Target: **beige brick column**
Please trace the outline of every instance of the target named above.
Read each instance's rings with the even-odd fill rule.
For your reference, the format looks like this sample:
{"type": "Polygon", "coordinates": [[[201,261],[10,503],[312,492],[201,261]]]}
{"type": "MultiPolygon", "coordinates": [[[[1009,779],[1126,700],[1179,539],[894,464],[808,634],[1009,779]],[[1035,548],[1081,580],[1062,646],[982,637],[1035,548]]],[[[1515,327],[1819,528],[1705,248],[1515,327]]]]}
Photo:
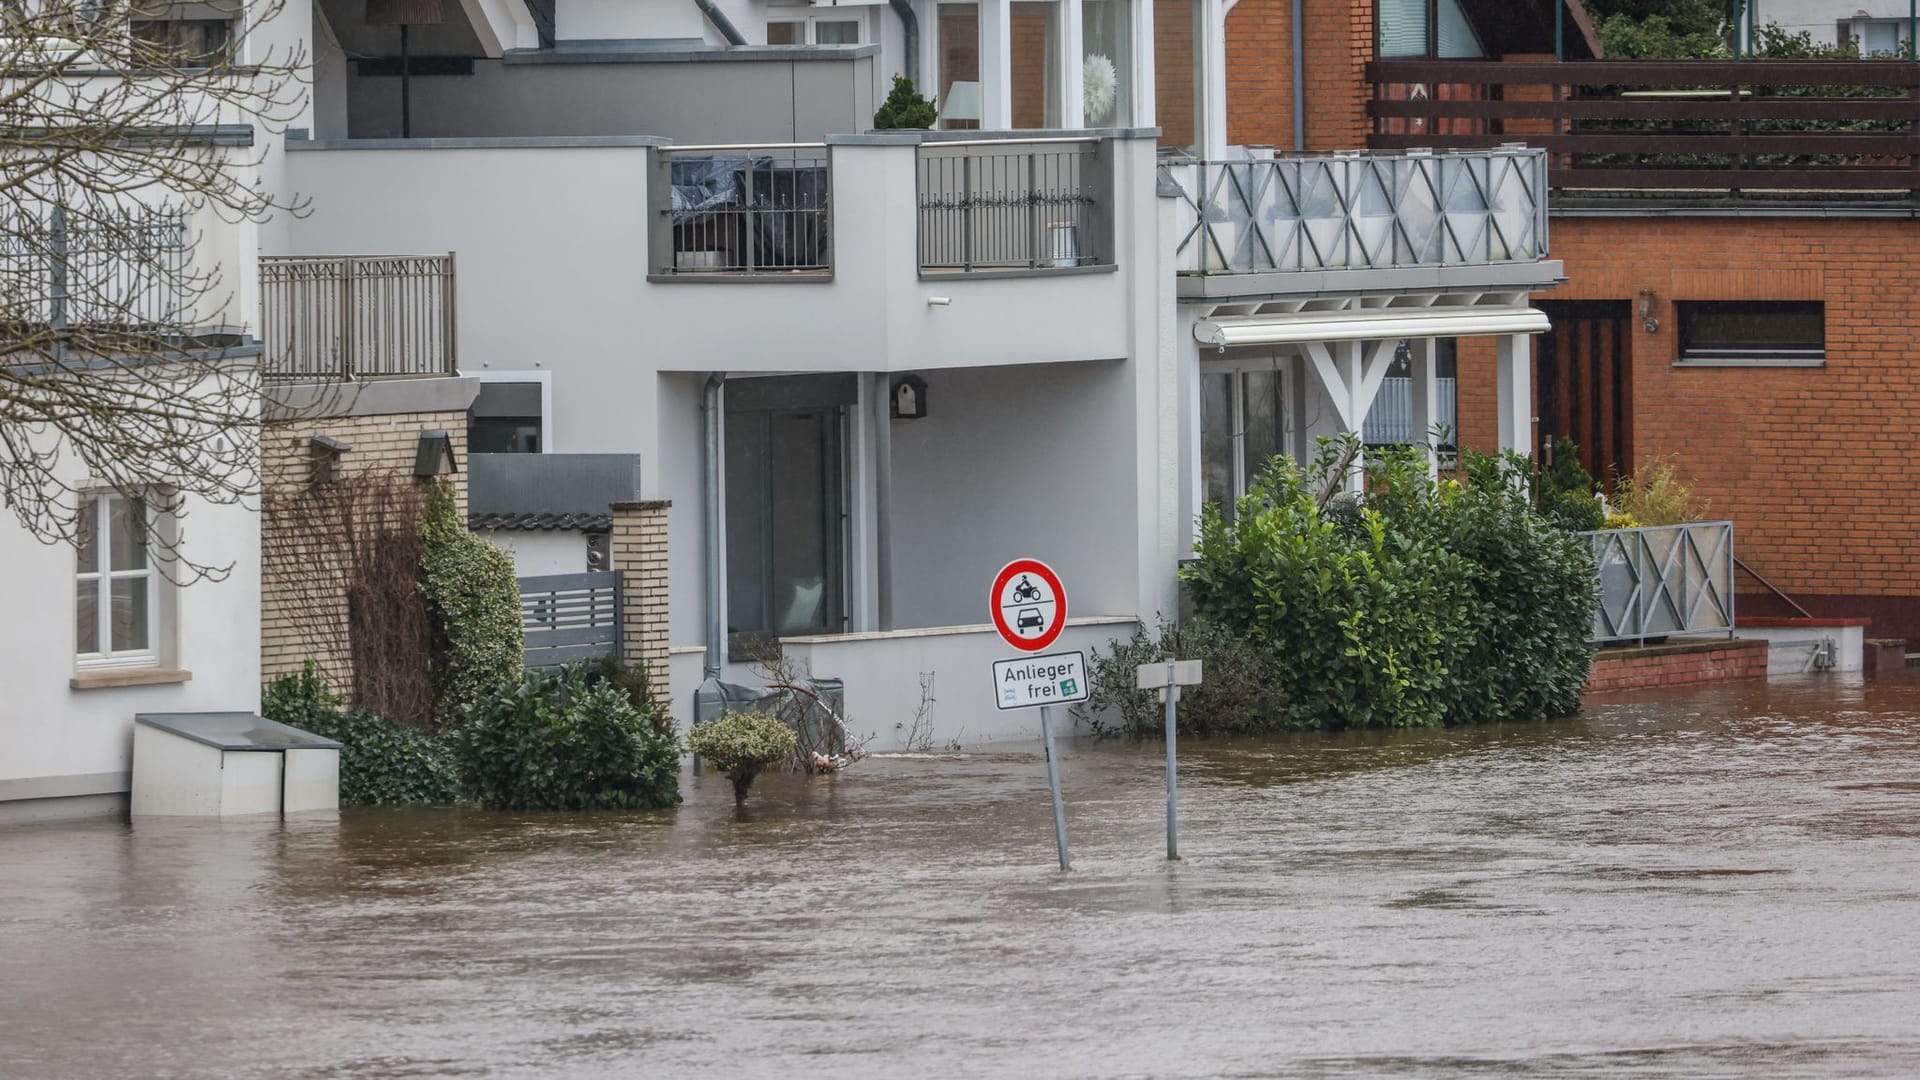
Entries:
{"type": "Polygon", "coordinates": [[[613,503],[610,554],[611,568],[621,573],[622,607],[622,661],[627,667],[646,670],[654,699],[661,709],[670,708],[669,663],[668,523],[669,500],[613,503]]]}

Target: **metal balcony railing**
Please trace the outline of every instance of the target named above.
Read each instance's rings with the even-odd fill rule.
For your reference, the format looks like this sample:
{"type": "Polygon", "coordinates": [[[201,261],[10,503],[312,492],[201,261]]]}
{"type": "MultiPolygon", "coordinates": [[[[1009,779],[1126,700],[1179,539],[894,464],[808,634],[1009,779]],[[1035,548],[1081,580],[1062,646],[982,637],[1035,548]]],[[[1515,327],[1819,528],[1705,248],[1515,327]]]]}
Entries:
{"type": "Polygon", "coordinates": [[[919,265],[924,272],[968,272],[998,270],[1030,270],[1112,265],[1112,168],[1100,140],[1068,138],[1025,141],[995,140],[923,143],[916,153],[919,265]]]}
{"type": "Polygon", "coordinates": [[[826,274],[832,268],[831,165],[829,152],[822,143],[768,146],[716,146],[663,148],[656,155],[652,251],[653,273],[665,276],[731,274],[826,274]]]}
{"type": "Polygon", "coordinates": [[[195,320],[194,302],[210,285],[192,270],[188,223],[185,211],[161,209],[78,217],[56,207],[43,217],[11,216],[0,218],[0,323],[12,329],[0,333],[37,332],[42,328],[94,326],[170,335],[189,333],[195,320]]]}
{"type": "Polygon", "coordinates": [[[1854,60],[1688,60],[1580,61],[1380,60],[1366,66],[1374,90],[1368,146],[1376,150],[1415,147],[1464,150],[1520,141],[1550,152],[1555,189],[1607,192],[1799,193],[1894,192],[1904,197],[1920,189],[1920,62],[1886,59],[1854,60]]]}
{"type": "Polygon", "coordinates": [[[456,372],[454,254],[395,256],[281,256],[261,258],[261,321],[267,378],[324,380],[449,375],[456,372]]]}
{"type": "Polygon", "coordinates": [[[1180,190],[1177,272],[1198,275],[1458,266],[1537,261],[1547,256],[1546,158],[1541,151],[1510,146],[1457,153],[1361,153],[1223,161],[1167,160],[1160,165],[1161,178],[1180,190]]]}
{"type": "Polygon", "coordinates": [[[1600,599],[1589,641],[1596,643],[1635,641],[1678,635],[1721,634],[1732,637],[1734,625],[1734,563],[1733,528],[1730,520],[1667,526],[1584,532],[1592,547],[1599,577],[1600,599]]]}

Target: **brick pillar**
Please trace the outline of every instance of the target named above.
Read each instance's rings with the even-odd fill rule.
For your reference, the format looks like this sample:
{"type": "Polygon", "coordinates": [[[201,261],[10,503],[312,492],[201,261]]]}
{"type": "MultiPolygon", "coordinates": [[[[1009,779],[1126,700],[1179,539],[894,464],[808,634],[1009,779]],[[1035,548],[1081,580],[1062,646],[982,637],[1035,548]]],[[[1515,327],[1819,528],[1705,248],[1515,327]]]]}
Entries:
{"type": "Polygon", "coordinates": [[[654,700],[662,710],[670,708],[669,662],[668,521],[669,500],[613,503],[610,543],[611,568],[621,573],[622,627],[622,661],[627,667],[646,670],[654,700]]]}

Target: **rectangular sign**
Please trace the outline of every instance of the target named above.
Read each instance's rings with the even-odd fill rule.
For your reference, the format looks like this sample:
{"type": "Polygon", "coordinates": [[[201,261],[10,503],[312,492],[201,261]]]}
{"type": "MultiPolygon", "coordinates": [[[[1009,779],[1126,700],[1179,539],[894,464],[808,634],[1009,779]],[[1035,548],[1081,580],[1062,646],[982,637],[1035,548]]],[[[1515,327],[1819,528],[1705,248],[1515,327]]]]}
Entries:
{"type": "Polygon", "coordinates": [[[992,666],[996,707],[1002,710],[1071,703],[1086,700],[1089,695],[1084,654],[1080,652],[1066,652],[997,661],[992,666]]]}
{"type": "MultiPolygon", "coordinates": [[[[1137,689],[1144,690],[1157,689],[1169,685],[1169,663],[1162,662],[1139,665],[1136,670],[1137,689]]],[[[1172,684],[1182,686],[1202,684],[1203,679],[1203,668],[1201,660],[1177,660],[1172,662],[1172,684]]]]}

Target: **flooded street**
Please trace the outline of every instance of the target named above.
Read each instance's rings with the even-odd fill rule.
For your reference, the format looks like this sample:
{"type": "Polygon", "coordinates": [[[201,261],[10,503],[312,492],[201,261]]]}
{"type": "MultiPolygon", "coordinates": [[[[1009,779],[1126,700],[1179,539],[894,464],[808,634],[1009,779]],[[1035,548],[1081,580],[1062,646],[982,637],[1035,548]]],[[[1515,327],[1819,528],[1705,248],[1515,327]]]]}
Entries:
{"type": "Polygon", "coordinates": [[[0,1077],[851,1076],[1920,1076],[1920,679],[1778,683],[1615,699],[1578,720],[1540,727],[1182,744],[1182,865],[1165,863],[1160,746],[1081,742],[1065,748],[1065,783],[1076,873],[1056,871],[1043,764],[1030,749],[871,759],[838,778],[767,777],[739,818],[724,778],[700,777],[677,813],[562,816],[360,810],[329,821],[167,821],[29,826],[0,833],[0,1077]]]}

